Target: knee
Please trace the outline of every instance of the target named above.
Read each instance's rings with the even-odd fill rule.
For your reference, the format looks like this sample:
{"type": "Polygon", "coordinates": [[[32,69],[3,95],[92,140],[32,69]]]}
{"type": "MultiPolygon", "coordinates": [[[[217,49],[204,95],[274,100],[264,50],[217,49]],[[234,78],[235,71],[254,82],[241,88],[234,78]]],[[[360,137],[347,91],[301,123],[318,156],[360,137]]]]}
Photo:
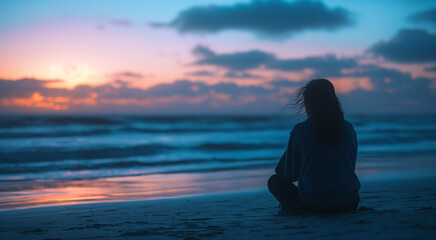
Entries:
{"type": "Polygon", "coordinates": [[[276,188],[277,184],[280,179],[281,178],[277,175],[276,174],[272,175],[269,179],[267,183],[268,185],[268,189],[271,191],[276,188]]]}

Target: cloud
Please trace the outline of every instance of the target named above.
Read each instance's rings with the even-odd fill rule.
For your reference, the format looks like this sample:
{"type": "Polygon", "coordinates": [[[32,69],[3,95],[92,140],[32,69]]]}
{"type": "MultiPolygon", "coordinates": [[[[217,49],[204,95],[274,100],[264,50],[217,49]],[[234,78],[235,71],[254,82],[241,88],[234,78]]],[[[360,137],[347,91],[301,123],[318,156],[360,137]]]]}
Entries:
{"type": "Polygon", "coordinates": [[[225,78],[229,78],[246,79],[257,79],[261,78],[261,76],[255,75],[245,72],[228,71],[224,76],[225,78]]]}
{"type": "Polygon", "coordinates": [[[333,84],[335,88],[335,92],[338,94],[347,94],[353,92],[354,90],[361,89],[365,91],[370,91],[374,88],[369,77],[335,77],[333,78],[329,78],[329,79],[333,84]]]}
{"type": "Polygon", "coordinates": [[[313,69],[318,76],[331,76],[340,74],[341,69],[353,68],[358,65],[356,60],[352,58],[338,58],[334,55],[328,55],[316,57],[310,57],[299,59],[278,59],[275,55],[261,51],[256,50],[226,54],[217,54],[206,47],[202,46],[197,46],[192,52],[200,58],[195,63],[199,65],[212,65],[225,68],[234,71],[238,71],[258,68],[263,66],[268,69],[286,71],[300,71],[306,69],[313,69]]]}
{"type": "MultiPolygon", "coordinates": [[[[247,72],[241,71],[228,71],[223,75],[221,76],[225,78],[240,79],[258,79],[262,77],[260,76],[251,74],[247,72]]],[[[194,71],[196,72],[191,72],[186,74],[187,76],[204,77],[214,77],[218,74],[211,71],[194,71]]]]}
{"type": "Polygon", "coordinates": [[[132,25],[132,22],[130,20],[122,19],[111,19],[109,23],[113,25],[121,26],[124,27],[128,27],[132,25]]]}
{"type": "Polygon", "coordinates": [[[129,78],[142,79],[143,77],[144,76],[140,73],[133,72],[129,71],[123,71],[125,72],[120,72],[113,74],[113,77],[116,78],[121,78],[125,77],[129,78]]]}
{"type": "Polygon", "coordinates": [[[276,60],[268,63],[267,67],[270,69],[275,69],[285,71],[299,71],[308,68],[315,70],[318,75],[329,76],[336,75],[340,74],[340,70],[350,68],[356,67],[358,65],[356,60],[352,58],[344,58],[340,59],[333,55],[328,55],[320,57],[309,57],[300,59],[296,59],[276,60]]]}
{"type": "Polygon", "coordinates": [[[212,76],[216,75],[212,72],[208,71],[194,71],[196,72],[191,72],[186,74],[186,75],[191,76],[212,76]]]}
{"type": "Polygon", "coordinates": [[[205,57],[210,57],[215,55],[215,53],[208,48],[204,46],[200,45],[197,45],[192,51],[193,54],[200,57],[207,58],[205,57]]]}
{"type": "Polygon", "coordinates": [[[193,53],[201,58],[195,64],[202,65],[214,65],[224,67],[233,70],[240,70],[251,69],[259,67],[259,66],[275,59],[275,56],[264,52],[255,50],[251,51],[234,53],[230,54],[216,54],[209,49],[203,46],[196,46],[193,51],[193,53]]]}
{"type": "MultiPolygon", "coordinates": [[[[326,30],[330,31],[339,29],[354,24],[349,11],[341,7],[329,8],[320,1],[297,1],[291,2],[280,0],[265,1],[263,0],[252,0],[251,2],[245,3],[239,3],[232,5],[220,5],[198,6],[193,7],[180,12],[176,18],[166,25],[175,28],[182,33],[215,33],[226,30],[239,30],[252,32],[261,36],[281,37],[290,35],[308,30],[326,30]]],[[[161,22],[152,24],[157,27],[162,27],[161,22]]]]}
{"type": "Polygon", "coordinates": [[[423,11],[419,12],[410,16],[409,19],[411,22],[420,23],[430,23],[434,25],[436,25],[436,8],[432,8],[434,9],[430,9],[423,11]]]}
{"type": "Polygon", "coordinates": [[[0,79],[0,97],[6,98],[9,97],[22,97],[26,98],[31,96],[35,92],[45,91],[46,85],[50,83],[59,82],[59,80],[38,80],[29,78],[20,79],[15,81],[0,79]]]}
{"type": "Polygon", "coordinates": [[[106,27],[102,24],[98,24],[96,27],[96,29],[102,31],[103,29],[104,31],[106,27]]]}
{"type": "Polygon", "coordinates": [[[389,61],[401,63],[413,63],[436,62],[436,35],[422,29],[402,29],[393,38],[388,41],[382,41],[376,44],[369,49],[368,52],[372,53],[376,56],[380,56],[389,61]]]}
{"type": "Polygon", "coordinates": [[[374,65],[365,65],[360,67],[353,73],[343,75],[347,77],[361,78],[365,77],[370,79],[371,87],[371,91],[366,91],[362,88],[358,89],[347,94],[341,95],[342,105],[347,109],[353,109],[358,112],[371,112],[384,113],[388,112],[401,113],[436,113],[436,108],[433,103],[436,102],[436,90],[430,87],[436,80],[423,77],[413,79],[411,74],[401,72],[397,70],[384,68],[374,65]]]}
{"type": "Polygon", "coordinates": [[[428,67],[424,69],[425,71],[430,72],[436,72],[436,66],[432,66],[434,67],[428,67]]]}

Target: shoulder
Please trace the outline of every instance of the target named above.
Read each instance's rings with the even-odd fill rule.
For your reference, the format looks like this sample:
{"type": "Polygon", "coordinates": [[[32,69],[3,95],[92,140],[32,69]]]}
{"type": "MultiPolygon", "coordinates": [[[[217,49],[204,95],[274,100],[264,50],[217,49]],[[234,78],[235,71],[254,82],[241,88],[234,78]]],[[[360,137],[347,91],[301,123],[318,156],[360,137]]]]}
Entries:
{"type": "Polygon", "coordinates": [[[306,130],[309,123],[308,120],[305,120],[305,121],[298,123],[294,126],[291,132],[291,134],[296,134],[300,132],[305,131],[305,128],[306,130]]]}
{"type": "Polygon", "coordinates": [[[354,131],[355,131],[353,126],[349,121],[345,120],[344,120],[346,128],[351,130],[354,131]]]}
{"type": "Polygon", "coordinates": [[[357,134],[352,124],[346,120],[344,120],[345,124],[346,134],[352,138],[356,139],[357,138],[357,134]]]}

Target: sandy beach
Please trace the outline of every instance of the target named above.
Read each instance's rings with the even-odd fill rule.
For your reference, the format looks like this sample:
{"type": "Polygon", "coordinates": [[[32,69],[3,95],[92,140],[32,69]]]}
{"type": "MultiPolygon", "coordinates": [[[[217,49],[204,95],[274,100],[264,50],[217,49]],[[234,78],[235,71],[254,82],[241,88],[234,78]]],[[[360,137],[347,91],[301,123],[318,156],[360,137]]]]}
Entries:
{"type": "Polygon", "coordinates": [[[372,178],[362,179],[361,202],[359,210],[352,213],[336,215],[323,215],[307,214],[299,216],[282,216],[277,213],[277,201],[264,189],[255,191],[223,194],[214,194],[170,199],[82,204],[0,211],[0,239],[179,239],[282,239],[286,238],[299,239],[436,239],[436,212],[434,206],[436,198],[436,179],[431,174],[425,177],[408,177],[386,179],[382,181],[372,178]]]}

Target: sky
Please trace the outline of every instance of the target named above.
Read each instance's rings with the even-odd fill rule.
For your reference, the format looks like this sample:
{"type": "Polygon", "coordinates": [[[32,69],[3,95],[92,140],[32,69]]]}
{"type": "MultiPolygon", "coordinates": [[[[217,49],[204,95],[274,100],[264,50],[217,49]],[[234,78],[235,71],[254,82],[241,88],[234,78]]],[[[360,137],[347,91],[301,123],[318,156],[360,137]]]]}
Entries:
{"type": "Polygon", "coordinates": [[[412,114],[436,114],[436,100],[436,2],[422,0],[290,1],[280,0],[214,1],[196,0],[125,1],[105,0],[69,1],[41,0],[15,1],[1,0],[0,5],[0,114],[25,113],[85,113],[194,114],[278,114],[289,101],[294,91],[314,78],[326,78],[332,81],[345,112],[352,114],[387,113],[412,114]]]}

